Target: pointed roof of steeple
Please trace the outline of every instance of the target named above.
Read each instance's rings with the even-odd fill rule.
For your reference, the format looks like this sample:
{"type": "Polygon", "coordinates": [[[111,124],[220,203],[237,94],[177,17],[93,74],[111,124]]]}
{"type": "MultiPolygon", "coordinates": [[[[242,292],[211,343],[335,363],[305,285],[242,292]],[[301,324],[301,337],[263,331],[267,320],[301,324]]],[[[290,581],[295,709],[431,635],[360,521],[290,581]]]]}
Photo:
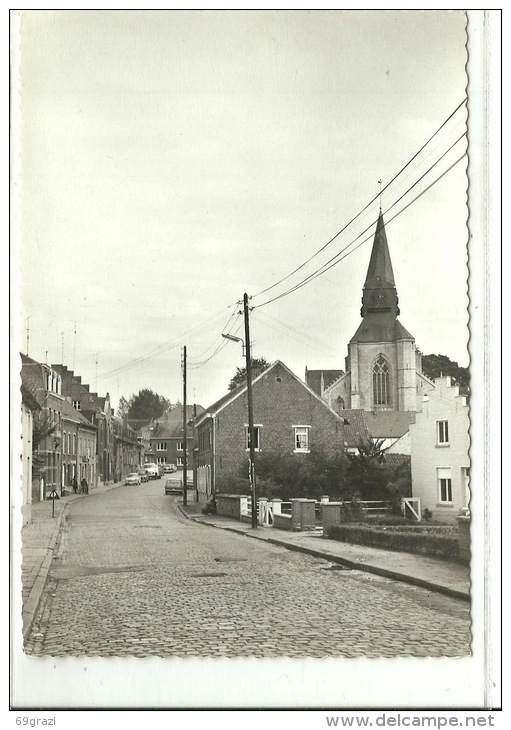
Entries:
{"type": "Polygon", "coordinates": [[[380,210],[368,270],[364,287],[371,288],[379,288],[388,285],[394,287],[395,283],[390,255],[388,247],[383,216],[380,210]]]}

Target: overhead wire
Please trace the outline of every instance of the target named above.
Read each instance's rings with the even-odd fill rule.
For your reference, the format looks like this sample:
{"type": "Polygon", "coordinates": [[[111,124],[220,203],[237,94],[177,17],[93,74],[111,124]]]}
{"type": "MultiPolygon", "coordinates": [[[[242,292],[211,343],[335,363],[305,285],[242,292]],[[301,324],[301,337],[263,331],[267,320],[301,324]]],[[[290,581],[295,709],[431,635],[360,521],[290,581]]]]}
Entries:
{"type": "Polygon", "coordinates": [[[225,311],[238,306],[238,301],[221,310],[200,324],[188,329],[180,335],[178,339],[155,348],[144,355],[138,357],[116,368],[104,372],[99,375],[97,379],[100,380],[110,377],[115,374],[130,368],[135,367],[159,355],[181,346],[183,337],[193,334],[197,334],[201,331],[214,320],[214,324],[207,328],[207,331],[216,330],[219,323],[223,320],[225,311]],[[220,314],[223,317],[217,322],[220,314]]]}
{"type": "MultiPolygon", "coordinates": [[[[308,283],[324,273],[355,251],[364,243],[371,239],[372,235],[362,241],[344,256],[341,255],[348,250],[358,239],[371,229],[372,229],[377,221],[375,219],[371,224],[364,229],[361,233],[314,272],[310,274],[303,280],[284,292],[260,304],[254,305],[253,309],[257,309],[285,297],[304,286],[308,283]]],[[[412,185],[386,210],[386,214],[399,202],[418,184],[422,181],[427,174],[441,161],[466,134],[465,131],[432,166],[412,185]]],[[[395,215],[386,222],[388,224],[409,207],[412,203],[416,201],[467,155],[466,150],[463,155],[459,158],[407,205],[395,215]]]]}
{"type": "Polygon", "coordinates": [[[288,279],[303,268],[330,245],[382,195],[394,182],[411,164],[420,154],[434,138],[446,125],[466,102],[467,96],[462,101],[429,138],[412,157],[394,176],[384,187],[380,192],[376,195],[329,240],[304,262],[288,274],[280,279],[278,281],[262,290],[253,296],[253,298],[257,297],[269,291],[282,283],[288,279]]]}
{"type": "MultiPolygon", "coordinates": [[[[345,225],[328,241],[299,266],[278,281],[254,295],[251,299],[258,297],[281,284],[302,269],[328,247],[374,203],[402,174],[418,157],[421,153],[441,131],[467,101],[466,96],[454,110],[411,158],[381,190],[345,225]]],[[[239,306],[239,302],[230,305],[211,317],[203,323],[191,328],[180,335],[180,339],[155,348],[148,353],[118,367],[100,374],[97,378],[101,380],[130,368],[138,366],[150,359],[180,346],[184,337],[193,333],[198,334],[210,321],[215,320],[215,324],[210,330],[217,326],[216,318],[227,310],[239,306]]],[[[298,290],[339,263],[373,237],[371,236],[365,239],[343,256],[342,255],[348,249],[373,226],[374,221],[354,239],[314,272],[298,283],[279,295],[251,308],[259,309],[298,290]]],[[[386,213],[398,204],[448,153],[466,134],[465,131],[434,164],[387,209],[386,213]]],[[[466,156],[466,152],[432,183],[387,222],[388,224],[408,208],[412,203],[416,201],[466,156]]],[[[203,366],[219,353],[226,346],[227,342],[222,342],[210,357],[199,363],[192,363],[189,369],[197,369],[203,366]]],[[[236,312],[233,312],[223,330],[230,326],[234,328],[237,320],[230,324],[236,312]]],[[[213,347],[218,338],[196,358],[201,357],[213,347]]],[[[409,178],[410,172],[405,178],[409,178]]],[[[428,157],[433,153],[429,152],[428,157]]]]}

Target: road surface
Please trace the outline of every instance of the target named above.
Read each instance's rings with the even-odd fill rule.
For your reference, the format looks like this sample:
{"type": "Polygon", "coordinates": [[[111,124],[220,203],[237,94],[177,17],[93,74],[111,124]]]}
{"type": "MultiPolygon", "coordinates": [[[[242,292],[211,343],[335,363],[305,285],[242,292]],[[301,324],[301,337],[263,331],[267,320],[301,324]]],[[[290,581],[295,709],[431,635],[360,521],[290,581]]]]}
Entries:
{"type": "Polygon", "coordinates": [[[101,494],[93,494],[71,503],[50,578],[25,649],[27,654],[38,656],[285,657],[324,657],[467,656],[470,645],[469,605],[462,601],[363,572],[341,569],[325,561],[229,532],[194,523],[180,515],[175,498],[163,495],[164,479],[135,486],[123,486],[101,494]]]}

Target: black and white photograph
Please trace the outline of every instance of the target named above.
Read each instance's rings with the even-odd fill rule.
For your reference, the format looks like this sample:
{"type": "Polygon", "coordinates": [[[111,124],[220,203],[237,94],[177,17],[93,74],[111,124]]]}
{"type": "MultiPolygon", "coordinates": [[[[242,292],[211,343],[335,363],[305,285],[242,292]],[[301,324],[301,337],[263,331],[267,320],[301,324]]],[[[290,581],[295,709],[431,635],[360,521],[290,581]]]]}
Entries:
{"type": "Polygon", "coordinates": [[[482,710],[499,703],[497,613],[487,555],[498,565],[497,531],[489,543],[485,383],[489,240],[486,221],[484,65],[489,19],[482,10],[37,10],[11,11],[11,454],[11,706],[38,709],[157,709],[442,708],[482,710]]]}

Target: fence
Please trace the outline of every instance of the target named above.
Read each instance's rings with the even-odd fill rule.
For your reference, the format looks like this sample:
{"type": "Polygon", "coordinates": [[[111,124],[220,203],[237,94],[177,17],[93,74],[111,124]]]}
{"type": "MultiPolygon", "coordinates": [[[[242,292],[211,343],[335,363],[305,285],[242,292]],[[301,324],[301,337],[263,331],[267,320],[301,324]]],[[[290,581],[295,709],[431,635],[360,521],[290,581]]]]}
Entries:
{"type": "MultiPolygon", "coordinates": [[[[329,526],[334,523],[341,524],[341,502],[330,502],[326,496],[319,501],[304,498],[296,499],[285,502],[279,499],[270,500],[264,497],[259,498],[256,505],[257,517],[257,524],[264,527],[283,527],[283,529],[306,530],[319,530],[327,522],[329,526]]],[[[220,494],[216,496],[217,508],[217,514],[250,523],[252,519],[252,495],[232,495],[220,494]]],[[[355,503],[365,514],[374,516],[388,512],[390,508],[390,503],[383,501],[359,501],[355,503]]],[[[353,503],[347,502],[348,507],[353,503]]]]}

